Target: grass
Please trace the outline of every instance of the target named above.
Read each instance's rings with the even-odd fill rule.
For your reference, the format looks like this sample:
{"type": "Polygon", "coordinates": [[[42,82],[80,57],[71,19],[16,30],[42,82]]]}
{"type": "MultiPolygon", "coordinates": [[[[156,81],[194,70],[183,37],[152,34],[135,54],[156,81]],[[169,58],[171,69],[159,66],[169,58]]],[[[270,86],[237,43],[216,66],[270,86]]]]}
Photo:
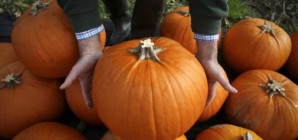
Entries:
{"type": "Polygon", "coordinates": [[[234,25],[236,23],[241,20],[245,18],[245,16],[248,16],[252,14],[252,12],[249,8],[249,7],[243,4],[242,5],[242,0],[229,0],[228,2],[229,10],[229,14],[227,18],[229,20],[230,24],[230,26],[234,25]]]}

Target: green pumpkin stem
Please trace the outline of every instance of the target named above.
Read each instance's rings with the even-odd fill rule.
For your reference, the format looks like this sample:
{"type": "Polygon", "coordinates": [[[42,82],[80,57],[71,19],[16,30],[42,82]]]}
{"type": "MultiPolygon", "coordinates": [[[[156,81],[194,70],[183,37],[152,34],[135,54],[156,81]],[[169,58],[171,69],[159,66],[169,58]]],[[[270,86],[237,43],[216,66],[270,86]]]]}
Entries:
{"type": "Polygon", "coordinates": [[[189,16],[190,16],[190,13],[186,11],[175,11],[173,10],[169,13],[177,13],[183,15],[184,17],[189,16]]]}
{"type": "Polygon", "coordinates": [[[143,41],[140,41],[140,42],[137,48],[129,50],[129,52],[140,55],[138,60],[148,59],[152,59],[158,61],[159,63],[160,59],[155,55],[163,49],[160,49],[155,47],[153,41],[152,43],[150,38],[143,41]]]}
{"type": "Polygon", "coordinates": [[[15,86],[16,85],[20,85],[21,83],[20,79],[21,73],[17,74],[11,73],[13,74],[8,74],[5,79],[2,79],[2,83],[4,83],[0,86],[0,90],[1,89],[5,87],[12,88],[12,90],[15,86]]]}
{"type": "Polygon", "coordinates": [[[45,2],[41,2],[43,1],[39,0],[34,3],[33,4],[31,8],[31,11],[28,13],[34,15],[35,16],[36,15],[41,11],[45,10],[47,7],[51,2],[52,1],[45,2]]]}
{"type": "Polygon", "coordinates": [[[248,132],[246,133],[244,133],[243,136],[243,140],[253,140],[253,139],[252,135],[248,132]]]}
{"type": "Polygon", "coordinates": [[[266,33],[264,32],[269,33],[273,36],[274,36],[275,40],[276,38],[274,31],[275,28],[270,24],[266,22],[265,23],[265,24],[260,26],[256,26],[258,27],[262,29],[262,30],[261,34],[266,33]]]}
{"type": "Polygon", "coordinates": [[[285,97],[285,94],[282,92],[285,91],[285,90],[286,89],[282,88],[282,83],[278,83],[274,80],[270,79],[268,84],[267,85],[263,84],[258,85],[266,89],[266,92],[270,94],[269,95],[270,98],[274,96],[272,95],[278,94],[284,97],[285,97]]]}

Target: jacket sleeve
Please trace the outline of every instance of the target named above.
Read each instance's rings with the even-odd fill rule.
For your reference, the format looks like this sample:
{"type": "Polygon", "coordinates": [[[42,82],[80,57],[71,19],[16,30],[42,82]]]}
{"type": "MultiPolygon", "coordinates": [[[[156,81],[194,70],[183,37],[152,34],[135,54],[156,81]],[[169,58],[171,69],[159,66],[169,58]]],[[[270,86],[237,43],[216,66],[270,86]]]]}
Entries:
{"type": "Polygon", "coordinates": [[[102,23],[102,22],[100,18],[98,7],[98,0],[57,0],[58,5],[62,8],[64,13],[69,17],[72,27],[75,33],[86,31],[100,26],[102,23]]]}
{"type": "Polygon", "coordinates": [[[219,34],[221,25],[221,22],[222,18],[227,17],[229,11],[228,7],[227,0],[189,0],[189,5],[191,17],[191,26],[194,33],[207,34],[211,35],[214,34],[219,34]]]}

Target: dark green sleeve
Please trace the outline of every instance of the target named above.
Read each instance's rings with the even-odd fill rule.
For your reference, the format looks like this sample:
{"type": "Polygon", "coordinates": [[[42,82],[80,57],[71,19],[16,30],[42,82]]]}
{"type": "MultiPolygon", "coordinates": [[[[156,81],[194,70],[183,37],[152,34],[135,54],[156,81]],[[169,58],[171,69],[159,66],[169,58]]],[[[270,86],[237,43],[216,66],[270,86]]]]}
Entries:
{"type": "Polygon", "coordinates": [[[214,34],[218,34],[220,31],[221,22],[222,18],[227,17],[228,15],[228,7],[227,0],[189,0],[189,5],[191,17],[191,24],[193,32],[203,34],[207,34],[211,35],[214,34]]]}
{"type": "Polygon", "coordinates": [[[63,11],[69,18],[73,29],[75,33],[82,32],[93,28],[98,27],[102,24],[99,13],[98,6],[98,0],[57,0],[58,4],[63,10],[63,11]]]}

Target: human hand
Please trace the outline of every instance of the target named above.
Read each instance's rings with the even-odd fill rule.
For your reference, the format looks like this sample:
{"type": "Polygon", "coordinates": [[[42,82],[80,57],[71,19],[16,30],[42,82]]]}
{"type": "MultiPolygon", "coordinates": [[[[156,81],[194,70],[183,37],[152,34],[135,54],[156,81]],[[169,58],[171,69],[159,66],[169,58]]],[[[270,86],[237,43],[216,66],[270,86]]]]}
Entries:
{"type": "Polygon", "coordinates": [[[223,72],[222,72],[217,60],[217,41],[212,42],[198,41],[197,39],[197,52],[195,56],[199,61],[204,69],[207,77],[208,85],[208,95],[206,105],[205,107],[208,107],[211,103],[216,94],[216,90],[218,82],[225,90],[226,90],[231,93],[237,93],[237,91],[234,87],[233,88],[225,77],[223,72]]]}
{"type": "Polygon", "coordinates": [[[78,40],[78,45],[80,54],[80,58],[79,59],[73,67],[69,74],[66,78],[64,82],[61,86],[60,89],[65,89],[69,87],[78,77],[80,82],[83,96],[86,104],[88,108],[92,108],[93,106],[92,98],[91,93],[92,82],[93,72],[96,64],[101,55],[103,54],[101,50],[100,44],[99,35],[98,35],[93,36],[93,37],[79,41],[78,40]]]}

